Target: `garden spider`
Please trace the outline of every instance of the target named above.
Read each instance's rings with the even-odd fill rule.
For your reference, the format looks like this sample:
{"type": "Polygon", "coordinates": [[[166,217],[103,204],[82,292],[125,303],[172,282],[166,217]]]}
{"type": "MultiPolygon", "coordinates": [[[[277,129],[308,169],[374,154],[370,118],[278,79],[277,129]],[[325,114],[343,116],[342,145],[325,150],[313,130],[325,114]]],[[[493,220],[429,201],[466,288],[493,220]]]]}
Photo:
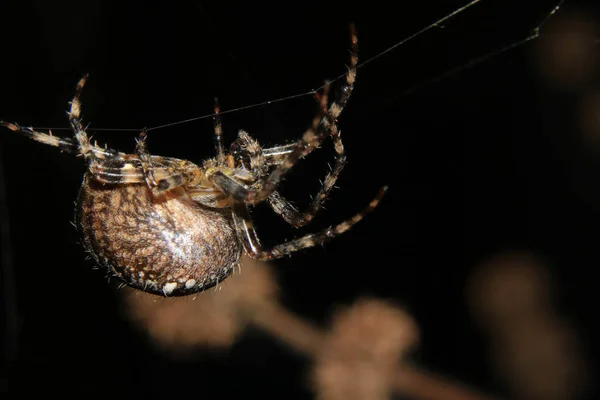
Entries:
{"type": "Polygon", "coordinates": [[[84,247],[99,264],[131,286],[148,292],[167,296],[192,294],[208,288],[225,279],[239,264],[243,248],[249,256],[261,260],[272,260],[323,243],[346,231],[377,206],[386,189],[382,189],[364,210],[346,221],[317,233],[310,234],[264,250],[251,222],[248,206],[267,201],[273,210],[295,228],[309,223],[327,198],[347,160],[336,120],[344,108],[352,92],[356,74],[357,59],[357,35],[352,29],[352,55],[345,81],[337,100],[328,107],[328,84],[318,97],[319,111],[311,126],[297,142],[264,149],[245,132],[241,131],[228,152],[224,149],[218,104],[215,108],[214,129],[216,157],[205,160],[201,166],[180,159],[150,155],[146,145],[147,132],[143,130],[138,138],[135,154],[126,154],[91,143],[82,123],[80,97],[87,75],[79,81],[68,115],[75,138],[62,138],[0,120],[0,125],[37,141],[83,157],[88,164],[77,201],[76,226],[82,236],[84,247]],[[328,136],[332,138],[337,155],[335,165],[325,178],[320,190],[305,212],[300,212],[276,191],[285,174],[292,169],[298,160],[313,151],[328,136]]]}

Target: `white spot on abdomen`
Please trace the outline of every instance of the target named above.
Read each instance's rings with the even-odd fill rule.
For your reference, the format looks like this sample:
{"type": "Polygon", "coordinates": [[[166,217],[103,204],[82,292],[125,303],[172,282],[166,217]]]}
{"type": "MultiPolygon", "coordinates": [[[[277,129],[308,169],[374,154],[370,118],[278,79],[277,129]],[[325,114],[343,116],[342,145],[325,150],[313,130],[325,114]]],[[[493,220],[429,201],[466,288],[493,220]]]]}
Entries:
{"type": "Polygon", "coordinates": [[[163,286],[163,291],[165,295],[168,295],[172,293],[177,286],[177,283],[175,282],[171,282],[166,284],[163,286]]]}
{"type": "Polygon", "coordinates": [[[196,284],[196,280],[194,279],[190,279],[186,281],[185,285],[186,289],[191,289],[196,284]]]}

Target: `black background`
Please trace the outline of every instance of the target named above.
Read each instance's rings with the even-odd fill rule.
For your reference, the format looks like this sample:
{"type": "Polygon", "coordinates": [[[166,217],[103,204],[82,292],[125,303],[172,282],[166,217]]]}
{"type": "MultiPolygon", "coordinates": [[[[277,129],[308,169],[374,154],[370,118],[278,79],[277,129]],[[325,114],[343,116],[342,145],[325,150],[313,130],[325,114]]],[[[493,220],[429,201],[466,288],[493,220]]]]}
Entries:
{"type": "MultiPolygon", "coordinates": [[[[340,120],[349,162],[327,207],[310,229],[326,227],[359,211],[385,183],[392,187],[379,209],[351,231],[327,245],[276,263],[285,305],[310,320],[325,324],[335,307],[365,295],[391,299],[407,307],[422,329],[422,343],[414,358],[419,365],[492,393],[503,394],[508,390],[490,368],[486,342],[468,313],[465,295],[466,280],[477,265],[498,251],[527,250],[546,257],[559,284],[558,306],[576,328],[591,366],[598,350],[596,269],[600,261],[600,153],[587,150],[578,135],[578,95],[550,88],[541,81],[532,58],[534,42],[408,94],[404,92],[478,56],[526,37],[556,4],[551,1],[485,1],[446,23],[361,68],[353,97],[340,120]]],[[[93,2],[3,2],[0,6],[0,118],[25,125],[67,127],[66,112],[75,84],[84,72],[91,74],[83,96],[84,117],[96,139],[122,151],[133,151],[135,132],[94,132],[94,128],[132,128],[151,127],[211,113],[214,95],[225,110],[305,92],[345,72],[349,45],[348,24],[356,23],[362,62],[464,4],[459,1],[406,2],[393,6],[386,3],[307,2],[272,5],[247,2],[243,5],[223,2],[93,2]]],[[[201,352],[195,361],[170,360],[133,331],[120,314],[114,289],[85,257],[70,221],[84,168],[82,161],[3,130],[0,139],[14,279],[2,289],[8,318],[19,318],[18,341],[6,335],[4,388],[14,394],[43,389],[48,393],[118,393],[161,397],[185,394],[234,398],[242,394],[265,397],[312,398],[306,383],[310,362],[259,332],[249,331],[228,353],[201,352]]],[[[295,99],[222,115],[226,137],[231,142],[242,127],[265,145],[291,142],[307,128],[316,110],[310,95],[295,99]]],[[[149,145],[151,153],[198,161],[213,155],[211,118],[150,132],[149,145]]],[[[283,192],[302,206],[315,191],[333,152],[326,150],[304,161],[284,184],[283,192]]],[[[297,233],[259,206],[255,223],[267,243],[292,237],[297,233]]],[[[590,10],[589,4],[573,1],[564,7],[590,10]]]]}

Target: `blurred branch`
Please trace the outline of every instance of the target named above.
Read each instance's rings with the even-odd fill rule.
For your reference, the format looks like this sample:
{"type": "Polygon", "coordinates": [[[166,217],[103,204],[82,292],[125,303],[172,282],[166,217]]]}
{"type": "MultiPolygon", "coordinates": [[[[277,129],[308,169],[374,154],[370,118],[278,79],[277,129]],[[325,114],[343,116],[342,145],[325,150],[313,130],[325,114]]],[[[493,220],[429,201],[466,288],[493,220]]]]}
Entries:
{"type": "Polygon", "coordinates": [[[417,345],[419,339],[418,328],[410,315],[401,308],[381,300],[362,298],[350,307],[339,310],[334,315],[330,329],[324,330],[283,307],[277,298],[278,288],[267,264],[255,265],[254,261],[245,260],[242,273],[229,278],[215,293],[201,293],[195,298],[161,298],[130,289],[126,289],[127,313],[145,327],[158,343],[184,347],[199,345],[217,347],[229,347],[249,323],[315,360],[312,380],[318,399],[337,400],[388,399],[394,391],[419,400],[490,400],[490,398],[452,381],[412,367],[402,362],[405,355],[417,345]]]}

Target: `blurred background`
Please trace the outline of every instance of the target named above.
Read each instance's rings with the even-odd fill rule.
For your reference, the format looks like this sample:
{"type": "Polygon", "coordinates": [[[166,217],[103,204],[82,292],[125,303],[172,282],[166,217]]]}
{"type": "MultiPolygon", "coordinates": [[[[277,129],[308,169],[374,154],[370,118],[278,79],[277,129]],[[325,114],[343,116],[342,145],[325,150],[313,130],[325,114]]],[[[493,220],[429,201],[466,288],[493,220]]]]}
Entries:
{"type": "MultiPolygon", "coordinates": [[[[282,306],[304,319],[325,328],[337,310],[364,296],[386,299],[402,306],[418,326],[420,345],[410,354],[410,363],[498,397],[531,398],[593,399],[599,394],[593,378],[598,368],[598,284],[593,277],[600,262],[600,70],[598,59],[599,6],[591,1],[570,0],[543,26],[540,38],[440,81],[428,82],[478,57],[526,38],[556,5],[556,1],[484,1],[445,23],[359,69],[355,91],[339,122],[349,161],[327,206],[311,226],[296,232],[265,207],[256,207],[253,216],[264,243],[272,244],[340,222],[362,208],[385,183],[391,188],[378,210],[350,231],[327,245],[272,263],[282,306]],[[557,388],[530,389],[557,381],[557,388]],[[534,343],[549,343],[536,354],[534,343]]],[[[367,60],[466,3],[458,1],[404,2],[401,6],[372,1],[356,5],[336,1],[271,5],[248,2],[242,5],[223,2],[117,2],[92,0],[84,2],[3,1],[0,5],[0,118],[38,127],[67,127],[66,110],[79,77],[91,74],[82,99],[85,119],[95,139],[121,151],[133,152],[135,132],[94,132],[94,128],[148,128],[212,113],[214,96],[218,96],[223,111],[309,91],[344,73],[349,59],[349,23],[357,24],[360,61],[367,60]]],[[[122,393],[147,397],[187,394],[233,398],[243,395],[300,399],[315,397],[309,380],[313,361],[259,329],[248,328],[227,346],[188,346],[171,339],[166,343],[135,315],[142,312],[86,258],[72,224],[75,201],[84,170],[82,160],[2,130],[0,137],[2,208],[2,370],[0,390],[15,398],[43,386],[48,393],[122,393]]],[[[233,141],[242,128],[266,146],[295,141],[309,125],[317,109],[311,95],[222,115],[226,141],[233,141]]],[[[198,162],[214,154],[211,117],[149,132],[149,152],[198,162]]],[[[283,184],[281,192],[302,207],[317,190],[334,153],[328,143],[300,164],[283,184]]],[[[202,315],[193,311],[165,324],[173,325],[202,315]]],[[[54,130],[55,135],[69,135],[70,131],[54,130]]],[[[188,306],[194,299],[179,299],[188,306]]]]}

